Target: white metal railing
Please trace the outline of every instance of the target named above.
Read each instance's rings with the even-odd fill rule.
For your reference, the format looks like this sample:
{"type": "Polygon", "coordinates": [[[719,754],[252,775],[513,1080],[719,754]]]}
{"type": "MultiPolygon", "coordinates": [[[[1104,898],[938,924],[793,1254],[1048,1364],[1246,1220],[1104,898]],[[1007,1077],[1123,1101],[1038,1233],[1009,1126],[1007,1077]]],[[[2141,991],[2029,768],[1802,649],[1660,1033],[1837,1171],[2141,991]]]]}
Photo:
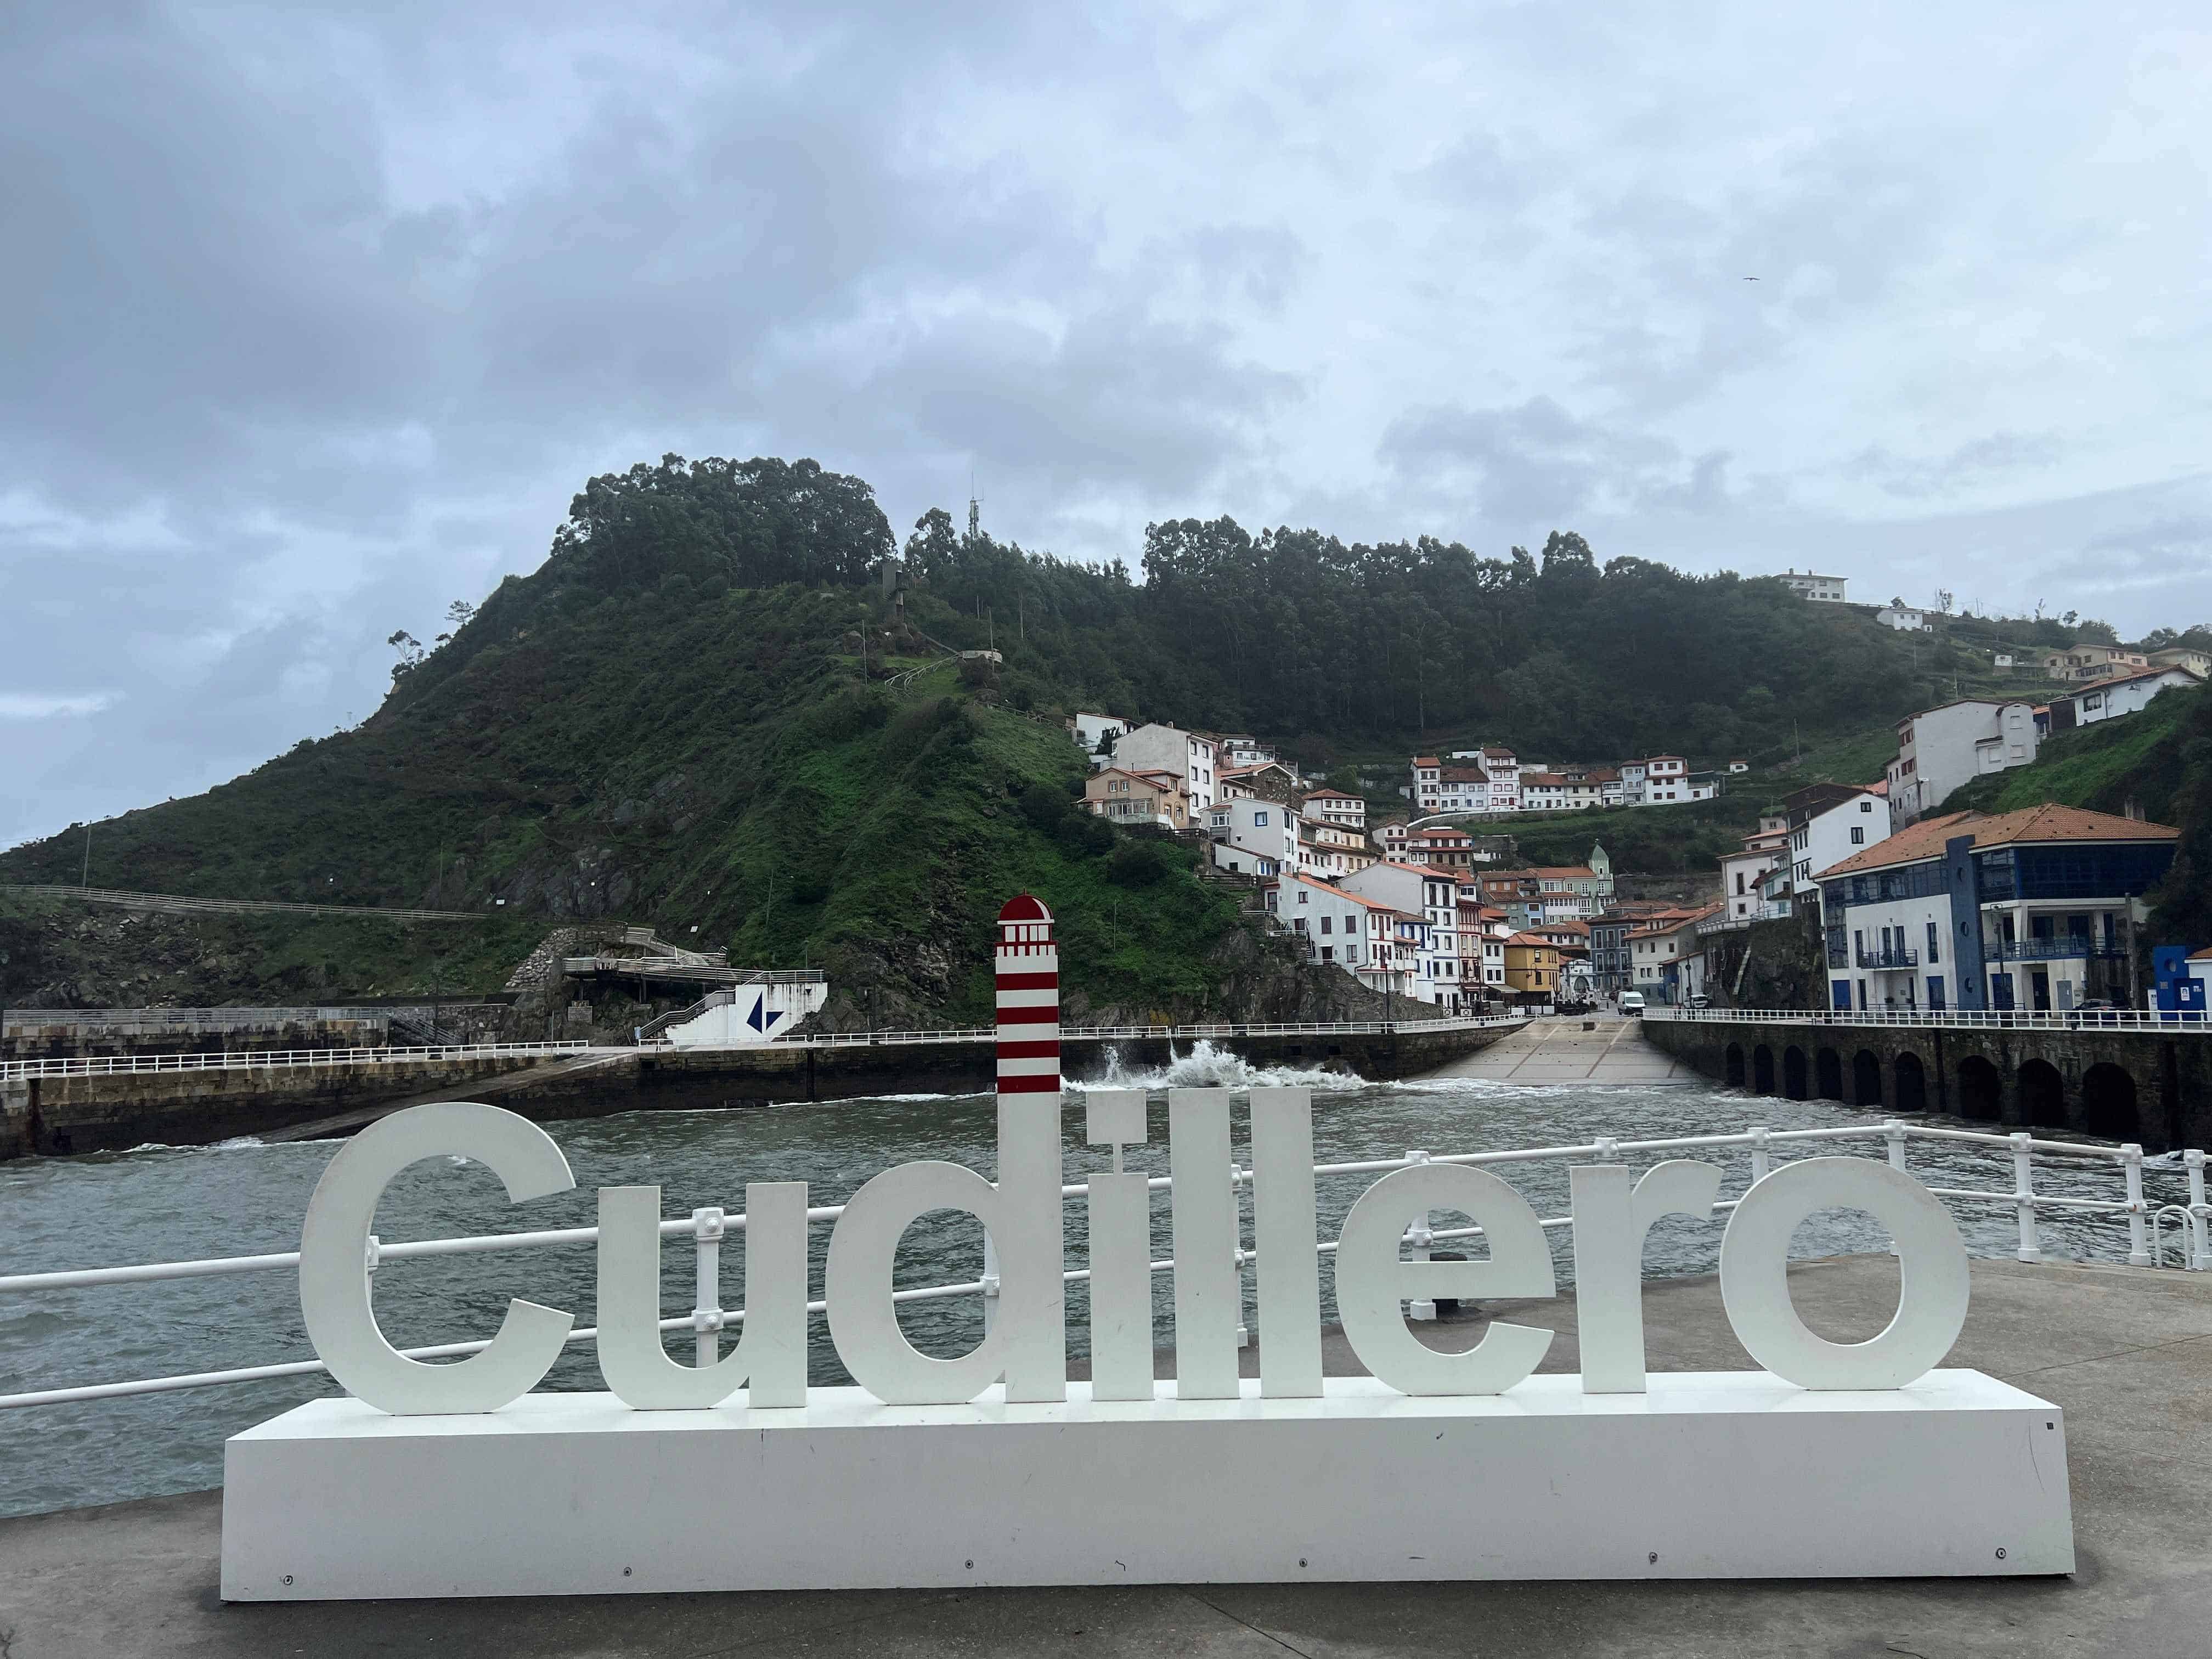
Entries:
{"type": "MultiPolygon", "coordinates": [[[[1152,1039],[1170,1041],[1288,1036],[1343,1036],[1406,1034],[1518,1026],[1527,1021],[1524,1014],[1502,1016],[1446,1017],[1428,1020],[1415,1016],[1396,1020],[1299,1023],[1205,1023],[1170,1025],[1113,1025],[1061,1026],[1059,1036],[1061,1042],[1152,1039]]],[[[834,1033],[778,1039],[771,1047],[839,1047],[871,1044],[995,1041],[995,1027],[975,1027],[916,1031],[871,1031],[834,1033]]]]}
{"type": "MultiPolygon", "coordinates": [[[[2178,1164],[2186,1174],[2187,1201],[2152,1206],[2144,1194],[2145,1155],[2139,1145],[2105,1146],[2041,1139],[2024,1131],[1995,1135],[1891,1121],[1828,1128],[1777,1130],[1760,1125],[1740,1132],[1638,1139],[1600,1137],[1583,1144],[1455,1154],[1410,1151],[1401,1157],[1315,1165],[1316,1177],[1373,1176],[1427,1163],[1491,1166],[1741,1149],[1747,1153],[1751,1182],[1768,1174],[1776,1149],[1878,1139],[1891,1166],[1905,1170],[1907,1145],[1917,1141],[1977,1146],[2007,1155],[2014,1180],[2010,1189],[1930,1188],[1950,1203],[2008,1206],[2017,1217],[2017,1260],[2041,1261],[2037,1217],[2040,1210],[2125,1218],[2130,1265],[2152,1267],[2163,1261],[2162,1221],[2180,1224],[2185,1267],[2212,1272],[2212,1203],[2207,1202],[2206,1153],[2194,1149],[2160,1158],[2161,1170],[2178,1164]],[[2037,1193],[2033,1159],[2037,1157],[2118,1165],[2122,1194],[2108,1200],[2037,1193]]],[[[698,1253],[697,1305],[690,1314],[659,1321],[661,1331],[694,1330],[701,1364],[714,1360],[719,1332],[744,1321],[744,1312],[719,1307],[719,1241],[747,1224],[745,1214],[704,1206],[688,1217],[660,1221],[662,1238],[691,1237],[698,1253]]],[[[300,1255],[291,1251],[233,1257],[0,1276],[0,1296],[296,1269],[300,1255]]],[[[291,1360],[218,1370],[0,1395],[0,1409],[153,1394],[314,1374],[327,1369],[318,1360],[291,1360]]],[[[404,1259],[596,1243],[599,1230],[587,1226],[386,1244],[371,1237],[367,1269],[404,1259]]],[[[987,1320],[998,1287],[995,1255],[987,1232],[981,1275],[976,1279],[896,1291],[894,1302],[922,1302],[975,1295],[985,1297],[987,1320]]],[[[1424,1213],[1404,1236],[1414,1259],[1425,1260],[1436,1243],[1480,1237],[1480,1226],[1431,1230],[1424,1213]]],[[[416,1358],[455,1357],[489,1347],[489,1339],[404,1350],[416,1358]]],[[[809,1224],[836,1223],[844,1205],[809,1207],[809,1224]]],[[[1240,1237],[1236,1261],[1241,1277],[1257,1259],[1240,1237]]],[[[1061,1200],[1088,1198],[1088,1182],[1063,1184],[1061,1200]]],[[[1231,1164],[1232,1184],[1249,1186],[1253,1171],[1231,1164]]],[[[1547,1231],[1571,1227],[1571,1214],[1541,1219],[1547,1231]]],[[[1172,1176],[1152,1176],[1150,1190],[1172,1190],[1172,1176]]],[[[569,1343],[593,1339],[595,1328],[572,1330],[569,1343]]],[[[1150,1264],[1154,1275],[1174,1269],[1170,1258],[1150,1264]]],[[[1088,1280],[1087,1268],[1065,1272],[1070,1283],[1088,1280]]],[[[1717,1202],[1716,1212],[1733,1211],[1738,1198],[1717,1202]]],[[[1334,1241],[1316,1241],[1317,1253],[1333,1254],[1334,1241]]]]}
{"type": "Polygon", "coordinates": [[[495,1058],[555,1057],[588,1052],[592,1045],[582,1041],[529,1043],[469,1043],[409,1047],[343,1048],[194,1054],[91,1056],[0,1063],[0,1081],[40,1078],[149,1073],[172,1073],[495,1058]]]}
{"type": "MultiPolygon", "coordinates": [[[[101,1056],[0,1062],[0,1081],[40,1078],[435,1060],[567,1056],[592,1050],[587,1041],[529,1043],[472,1043],[425,1046],[246,1051],[234,1053],[101,1056]]],[[[1231,1023],[1179,1025],[1062,1027],[1062,1042],[1145,1039],[1190,1040],[1253,1036],[1391,1035],[1516,1026],[1525,1019],[1517,1015],[1304,1024],[1231,1023]]],[[[759,1048],[823,1048],[994,1042],[998,1033],[993,1026],[931,1030],[825,1033],[747,1045],[675,1045],[665,1037],[641,1045],[652,1052],[710,1053],[759,1048]]],[[[628,1045],[599,1050],[609,1054],[641,1051],[628,1045]]]]}
{"type": "Polygon", "coordinates": [[[2087,1030],[2154,1030],[2161,1034],[2212,1030],[2212,1024],[2204,1014],[2129,1009],[2053,1011],[1927,1009],[1808,1010],[1715,1008],[1699,1009],[1651,1005],[1645,1011],[1646,1020],[1751,1024],[1808,1024],[1844,1026],[1923,1026],[1944,1028],[2075,1031],[2087,1030]]]}

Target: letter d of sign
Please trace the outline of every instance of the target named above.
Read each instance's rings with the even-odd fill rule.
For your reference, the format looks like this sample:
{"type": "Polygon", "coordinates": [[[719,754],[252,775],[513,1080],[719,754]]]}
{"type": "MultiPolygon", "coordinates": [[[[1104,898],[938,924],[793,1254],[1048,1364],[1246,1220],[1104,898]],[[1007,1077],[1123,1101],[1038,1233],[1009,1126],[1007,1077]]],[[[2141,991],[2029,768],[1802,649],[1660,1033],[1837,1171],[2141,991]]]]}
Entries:
{"type": "Polygon", "coordinates": [[[1765,1369],[1807,1389],[1896,1389],[1917,1379],[1948,1355],[1963,1325],[1969,1299],[1969,1261],[1955,1224],[1942,1202],[1922,1184],[1886,1164],[1855,1157],[1808,1158],[1782,1166],[1753,1185],[1739,1202],[1724,1234],[1720,1255],[1720,1279],[1725,1311],[1739,1342],[1765,1369]],[[1863,1209],[1887,1228],[1896,1246],[1901,1279],[1899,1309],[1887,1328],[1864,1343],[1834,1344],[1814,1334],[1795,1311],[1786,1277],[1790,1242],[1798,1224],[1814,1211],[1829,1207],[1863,1209]]]}
{"type": "Polygon", "coordinates": [[[503,1182],[511,1201],[519,1202],[574,1188],[574,1181],[561,1149],[543,1130],[514,1113],[481,1103],[451,1103],[419,1106],[394,1113],[363,1130],[332,1158],[309,1201],[303,1226],[300,1267],[301,1302],[307,1334],[319,1358],[345,1389],[377,1409],[396,1415],[479,1413],[495,1411],[533,1389],[558,1358],[574,1322],[569,1314],[519,1299],[510,1301],[501,1328],[489,1347],[463,1361],[432,1364],[411,1359],[391,1346],[376,1324],[365,1259],[378,1201],[388,1183],[408,1165],[433,1157],[460,1156],[483,1164],[503,1182]]]}

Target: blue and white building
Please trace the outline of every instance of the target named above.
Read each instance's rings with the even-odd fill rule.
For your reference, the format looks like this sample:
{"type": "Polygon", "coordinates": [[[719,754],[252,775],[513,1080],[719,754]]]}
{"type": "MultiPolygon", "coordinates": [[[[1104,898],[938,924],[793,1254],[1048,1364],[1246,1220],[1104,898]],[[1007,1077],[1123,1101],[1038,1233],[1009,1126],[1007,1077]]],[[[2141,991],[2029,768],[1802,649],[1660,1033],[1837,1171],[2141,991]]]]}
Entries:
{"type": "Polygon", "coordinates": [[[1995,816],[1970,811],[1927,817],[1819,872],[1831,1002],[1835,1009],[1910,1008],[2066,1012],[2090,996],[2130,1003],[2128,962],[2145,911],[2142,896],[2165,876],[2180,833],[2173,828],[2075,808],[2047,805],[1995,816]]]}

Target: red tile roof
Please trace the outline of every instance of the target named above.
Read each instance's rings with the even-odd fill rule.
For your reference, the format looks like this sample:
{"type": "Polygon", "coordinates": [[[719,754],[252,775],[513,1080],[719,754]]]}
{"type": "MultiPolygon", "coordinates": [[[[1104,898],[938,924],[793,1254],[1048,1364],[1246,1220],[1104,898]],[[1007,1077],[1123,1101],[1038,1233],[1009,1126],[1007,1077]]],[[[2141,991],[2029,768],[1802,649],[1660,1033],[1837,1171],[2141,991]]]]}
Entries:
{"type": "Polygon", "coordinates": [[[2114,842],[2178,841],[2181,831],[2173,827],[2075,807],[2048,804],[1994,816],[1970,811],[1924,818],[1814,875],[1816,878],[1916,862],[1942,856],[1948,840],[1969,834],[1977,848],[2027,842],[2114,842]]]}
{"type": "Polygon", "coordinates": [[[2191,681],[2201,684],[2204,677],[2185,665],[2179,664],[2166,664],[2152,666],[2125,674],[2111,676],[2094,682],[2086,683],[2081,692],[2074,694],[2076,698],[2102,690],[2170,673],[2179,673],[2189,676],[2191,681]]]}

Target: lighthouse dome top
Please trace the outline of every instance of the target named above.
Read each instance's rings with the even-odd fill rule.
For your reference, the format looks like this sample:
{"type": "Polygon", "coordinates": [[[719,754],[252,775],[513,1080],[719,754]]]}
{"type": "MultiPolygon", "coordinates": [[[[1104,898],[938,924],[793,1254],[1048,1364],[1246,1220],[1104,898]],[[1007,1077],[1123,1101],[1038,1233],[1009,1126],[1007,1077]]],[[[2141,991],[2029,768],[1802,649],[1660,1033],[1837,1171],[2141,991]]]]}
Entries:
{"type": "Polygon", "coordinates": [[[1004,906],[999,915],[1000,923],[1026,922],[1051,922],[1053,918],[1048,909],[1035,897],[1025,893],[1015,896],[1004,906]]]}

